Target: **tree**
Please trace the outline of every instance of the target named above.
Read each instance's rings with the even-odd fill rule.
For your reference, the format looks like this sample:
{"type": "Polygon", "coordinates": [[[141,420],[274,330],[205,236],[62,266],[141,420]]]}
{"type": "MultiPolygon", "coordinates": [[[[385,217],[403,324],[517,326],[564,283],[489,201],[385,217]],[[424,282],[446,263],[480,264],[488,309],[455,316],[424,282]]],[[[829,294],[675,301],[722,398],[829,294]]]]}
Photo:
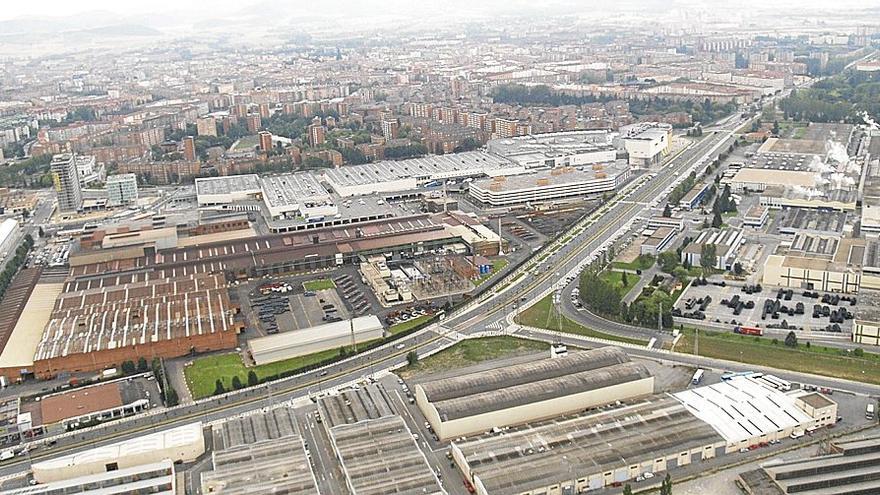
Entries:
{"type": "Polygon", "coordinates": [[[705,244],[701,246],[700,257],[700,265],[704,270],[704,272],[707,272],[716,266],[717,261],[716,260],[717,255],[716,251],[716,246],[713,244],[705,244]]]}
{"type": "Polygon", "coordinates": [[[133,361],[129,360],[127,360],[122,363],[121,369],[122,367],[123,374],[128,375],[130,375],[136,373],[136,367],[133,361]]]}
{"type": "Polygon", "coordinates": [[[238,390],[244,387],[238,375],[234,375],[231,382],[234,390],[238,390]]]}
{"type": "Polygon", "coordinates": [[[338,351],[340,357],[345,357],[347,354],[347,350],[345,346],[341,346],[338,351]]]}
{"type": "Polygon", "coordinates": [[[45,232],[42,226],[41,225],[38,229],[38,236],[41,238],[45,237],[45,232]]]}
{"type": "Polygon", "coordinates": [[[669,203],[667,203],[664,208],[662,215],[663,217],[668,218],[672,217],[672,212],[669,203]]]}
{"type": "Polygon", "coordinates": [[[631,495],[633,494],[631,486],[628,484],[627,483],[624,487],[622,494],[623,495],[631,495]]]}
{"type": "Polygon", "coordinates": [[[711,224],[711,226],[715,228],[719,228],[723,225],[723,221],[719,210],[715,209],[713,217],[711,224]]]}
{"type": "Polygon", "coordinates": [[[148,371],[149,367],[147,362],[145,358],[143,357],[139,357],[137,363],[137,372],[139,373],[143,373],[147,371],[148,371]]]}
{"type": "Polygon", "coordinates": [[[744,272],[744,270],[741,263],[739,262],[735,262],[733,266],[733,271],[736,276],[741,276],[744,272]]]}
{"type": "Polygon", "coordinates": [[[628,285],[628,281],[627,272],[623,271],[622,273],[621,271],[621,284],[624,288],[625,287],[628,285]]]}
{"type": "Polygon", "coordinates": [[[658,256],[657,261],[660,266],[660,268],[663,272],[673,274],[674,269],[679,265],[679,256],[676,252],[672,251],[667,251],[662,253],[658,256]]]}
{"type": "Polygon", "coordinates": [[[784,343],[785,346],[793,348],[797,347],[798,343],[797,342],[797,337],[794,331],[790,331],[786,336],[784,343]]]}
{"type": "Polygon", "coordinates": [[[672,486],[673,486],[670,474],[667,473],[661,485],[659,493],[661,495],[672,495],[672,486]]]}
{"type": "Polygon", "coordinates": [[[172,407],[178,405],[179,401],[178,395],[175,389],[169,386],[165,392],[165,403],[167,407],[172,407]]]}
{"type": "Polygon", "coordinates": [[[413,350],[408,352],[406,356],[408,364],[411,366],[414,365],[418,363],[419,357],[417,351],[413,350]]]}
{"type": "Polygon", "coordinates": [[[774,120],[772,129],[772,133],[776,136],[778,136],[780,132],[780,126],[778,120],[774,120]]]}
{"type": "Polygon", "coordinates": [[[221,379],[217,379],[215,383],[215,389],[213,395],[219,395],[225,393],[226,391],[225,387],[221,379]]]}
{"type": "Polygon", "coordinates": [[[251,370],[249,370],[247,380],[249,386],[254,386],[258,384],[259,380],[255,371],[251,370]]]}

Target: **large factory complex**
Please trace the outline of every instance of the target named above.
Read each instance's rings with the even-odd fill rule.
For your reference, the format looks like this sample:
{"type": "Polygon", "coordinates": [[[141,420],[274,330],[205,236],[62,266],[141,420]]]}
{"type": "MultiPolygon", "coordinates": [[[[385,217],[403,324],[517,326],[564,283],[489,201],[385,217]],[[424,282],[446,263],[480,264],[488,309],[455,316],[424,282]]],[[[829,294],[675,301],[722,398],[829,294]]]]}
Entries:
{"type": "Polygon", "coordinates": [[[646,472],[655,475],[694,463],[699,463],[797,436],[837,422],[837,404],[821,393],[802,390],[785,393],[770,386],[757,374],[743,374],[718,383],[669,394],[656,394],[654,377],[643,363],[632,361],[620,348],[604,347],[595,350],[570,353],[566,356],[462,372],[454,376],[414,384],[417,405],[439,438],[451,440],[451,455],[458,468],[480,495],[519,495],[545,493],[587,492],[643,478],[646,472]]]}

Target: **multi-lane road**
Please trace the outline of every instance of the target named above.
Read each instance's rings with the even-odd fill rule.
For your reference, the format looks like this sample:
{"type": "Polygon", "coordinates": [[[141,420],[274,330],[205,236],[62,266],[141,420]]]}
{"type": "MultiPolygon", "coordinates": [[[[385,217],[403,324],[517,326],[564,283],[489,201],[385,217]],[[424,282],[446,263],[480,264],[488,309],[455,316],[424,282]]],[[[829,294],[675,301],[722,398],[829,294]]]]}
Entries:
{"type": "MultiPolygon", "coordinates": [[[[700,169],[728,147],[734,138],[733,131],[747,122],[743,119],[735,118],[725,122],[698,142],[678,153],[656,175],[639,177],[613,201],[614,205],[599,211],[578,224],[558,241],[535,253],[530,261],[502,279],[476,301],[448,315],[445,320],[401,339],[326,367],[265,385],[108,424],[64,436],[50,449],[43,446],[31,452],[28,458],[18,458],[0,466],[0,476],[27,469],[28,462],[64,453],[69,453],[140,435],[147,431],[168,428],[192,421],[215,421],[289,400],[303,400],[324,390],[332,390],[363,379],[370,374],[404,365],[408,351],[417,350],[421,356],[454,345],[464,335],[487,330],[508,328],[516,306],[522,308],[560,287],[560,279],[575,273],[592,254],[614,237],[624,233],[628,225],[638,217],[649,214],[670,189],[694,169],[700,169]]],[[[700,366],[719,366],[719,362],[693,356],[670,355],[647,349],[629,349],[633,354],[700,366]]],[[[619,324],[596,317],[592,326],[600,331],[643,338],[652,335],[653,331],[619,324]]],[[[857,393],[878,394],[878,387],[855,386],[857,393]]],[[[524,329],[519,332],[523,337],[547,339],[547,333],[531,335],[530,330],[524,329]]],[[[564,335],[563,340],[577,345],[589,345],[576,337],[564,335]]],[[[785,375],[796,381],[803,381],[803,375],[792,373],[785,375]]],[[[732,363],[720,362],[727,369],[745,368],[732,363]]],[[[840,388],[840,381],[826,379],[828,386],[840,388]]],[[[822,379],[809,377],[812,383],[823,384],[822,379]]]]}

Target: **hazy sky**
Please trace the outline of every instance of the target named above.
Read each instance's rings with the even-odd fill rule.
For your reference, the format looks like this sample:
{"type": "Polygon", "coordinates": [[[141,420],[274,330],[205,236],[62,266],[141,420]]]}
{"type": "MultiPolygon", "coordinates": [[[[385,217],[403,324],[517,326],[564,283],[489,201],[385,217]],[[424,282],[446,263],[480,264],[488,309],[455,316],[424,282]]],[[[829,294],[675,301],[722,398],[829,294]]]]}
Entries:
{"type": "Polygon", "coordinates": [[[108,11],[124,15],[152,13],[175,10],[184,10],[204,8],[209,8],[213,10],[237,9],[244,8],[249,4],[253,4],[256,0],[41,0],[33,1],[5,0],[0,11],[0,20],[6,20],[23,16],[48,17],[73,15],[96,10],[108,11]]]}
{"type": "MultiPolygon", "coordinates": [[[[215,15],[239,11],[266,0],[39,0],[33,1],[1,0],[0,20],[6,20],[24,16],[37,17],[69,16],[99,10],[123,15],[156,14],[167,12],[198,11],[215,15]]],[[[721,3],[717,0],[669,0],[671,4],[697,5],[706,9],[714,6],[739,7],[753,6],[787,8],[795,6],[802,9],[811,7],[828,8],[832,4],[835,9],[858,7],[880,7],[880,0],[836,0],[830,5],[826,0],[775,0],[769,3],[764,0],[738,0],[735,4],[721,3]]],[[[421,4],[421,0],[347,0],[362,8],[367,4],[380,9],[385,4],[414,6],[421,4]]],[[[609,3],[608,0],[544,0],[550,3],[569,3],[574,11],[579,7],[586,9],[595,8],[596,4],[609,3]]],[[[282,0],[281,4],[292,6],[306,13],[311,9],[319,10],[320,2],[316,3],[310,0],[282,0]]],[[[463,2],[477,8],[485,7],[489,3],[494,8],[517,3],[517,0],[478,0],[474,3],[463,2]]],[[[527,0],[524,4],[539,7],[546,2],[539,0],[527,0]]],[[[611,1],[611,6],[617,2],[611,1]]]]}

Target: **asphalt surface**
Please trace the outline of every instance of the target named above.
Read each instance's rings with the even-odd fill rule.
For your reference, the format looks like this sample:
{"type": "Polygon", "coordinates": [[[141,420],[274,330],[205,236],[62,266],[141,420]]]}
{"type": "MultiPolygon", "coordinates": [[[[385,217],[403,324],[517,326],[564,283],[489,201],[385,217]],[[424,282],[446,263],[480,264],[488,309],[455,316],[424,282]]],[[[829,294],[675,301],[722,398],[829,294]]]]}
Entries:
{"type": "MultiPolygon", "coordinates": [[[[458,333],[468,333],[506,325],[506,319],[515,302],[525,299],[531,301],[554,287],[558,279],[557,273],[566,273],[575,268],[586,255],[597,248],[626,223],[649,209],[649,204],[669,186],[684,178],[682,172],[704,157],[715,145],[732,140],[731,132],[723,131],[706,137],[677,156],[653,179],[645,181],[623,197],[617,205],[592,220],[590,226],[540,262],[544,270],[537,275],[520,277],[503,290],[490,291],[479,300],[450,315],[439,326],[432,326],[401,339],[327,367],[261,386],[146,415],[136,416],[61,437],[51,449],[44,446],[32,450],[27,459],[17,458],[0,466],[0,477],[27,469],[29,462],[63,454],[67,454],[142,435],[145,431],[169,428],[196,421],[210,422],[283,401],[303,398],[321,390],[334,389],[365,378],[374,372],[402,365],[409,351],[415,349],[421,354],[451,346],[458,341],[458,333]]],[[[501,285],[514,277],[514,273],[499,281],[501,285]]],[[[519,271],[534,270],[527,263],[519,271]]],[[[542,257],[543,250],[535,254],[542,257]]]]}
{"type": "MultiPolygon", "coordinates": [[[[619,231],[625,224],[646,213],[666,189],[684,178],[686,170],[711,153],[710,160],[732,140],[732,130],[744,125],[741,119],[730,120],[716,133],[707,133],[703,140],[686,149],[670,160],[663,170],[622,196],[616,206],[588,220],[589,226],[549,256],[543,256],[547,249],[536,252],[534,259],[541,259],[540,268],[536,271],[533,264],[528,264],[497,282],[494,289],[467,306],[450,315],[438,325],[434,325],[401,339],[327,367],[268,384],[187,405],[130,418],[61,437],[51,449],[43,446],[31,451],[27,459],[17,458],[0,465],[0,477],[27,469],[30,461],[67,454],[142,435],[146,432],[168,428],[195,421],[211,422],[285,401],[304,400],[311,395],[362,380],[376,372],[404,365],[408,351],[417,350],[421,355],[451,346],[464,334],[509,327],[515,304],[524,307],[557,288],[560,278],[577,268],[581,261],[619,231]]],[[[756,367],[686,355],[675,355],[644,348],[631,347],[627,350],[634,355],[680,363],[736,371],[752,370],[756,367]]],[[[880,387],[803,374],[774,371],[778,376],[795,381],[846,389],[865,395],[880,393],[880,387]]],[[[600,331],[644,338],[652,331],[608,321],[588,314],[591,327],[600,331]]],[[[521,329],[516,333],[526,338],[559,339],[559,334],[521,329]]],[[[575,336],[563,335],[563,342],[586,346],[590,343],[575,336]]]]}

